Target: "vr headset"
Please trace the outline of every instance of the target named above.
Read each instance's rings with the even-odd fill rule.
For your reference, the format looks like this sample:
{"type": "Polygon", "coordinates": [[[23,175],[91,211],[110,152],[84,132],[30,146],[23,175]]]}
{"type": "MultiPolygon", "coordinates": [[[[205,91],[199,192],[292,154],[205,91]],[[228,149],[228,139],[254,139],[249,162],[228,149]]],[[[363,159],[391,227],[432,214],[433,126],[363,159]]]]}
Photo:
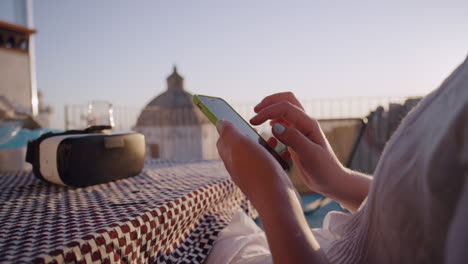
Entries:
{"type": "Polygon", "coordinates": [[[104,134],[101,129],[89,128],[85,130],[73,130],[62,133],[47,133],[35,140],[28,142],[28,147],[26,157],[26,161],[32,164],[35,176],[45,181],[57,184],[74,187],[85,187],[137,175],[141,172],[144,164],[145,150],[145,143],[144,136],[139,133],[104,134]]]}

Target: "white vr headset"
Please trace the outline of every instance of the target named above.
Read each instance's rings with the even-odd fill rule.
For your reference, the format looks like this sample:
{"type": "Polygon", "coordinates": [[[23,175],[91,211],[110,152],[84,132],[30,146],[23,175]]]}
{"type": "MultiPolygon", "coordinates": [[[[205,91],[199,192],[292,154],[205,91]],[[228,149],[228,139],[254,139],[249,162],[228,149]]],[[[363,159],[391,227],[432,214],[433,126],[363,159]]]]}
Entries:
{"type": "Polygon", "coordinates": [[[35,140],[28,143],[28,148],[26,157],[26,161],[32,164],[34,174],[41,179],[53,183],[67,186],[78,187],[83,187],[103,183],[136,175],[140,173],[144,165],[145,147],[144,135],[137,133],[127,133],[113,134],[95,133],[95,131],[86,129],[88,130],[69,131],[62,133],[48,133],[35,140]]]}

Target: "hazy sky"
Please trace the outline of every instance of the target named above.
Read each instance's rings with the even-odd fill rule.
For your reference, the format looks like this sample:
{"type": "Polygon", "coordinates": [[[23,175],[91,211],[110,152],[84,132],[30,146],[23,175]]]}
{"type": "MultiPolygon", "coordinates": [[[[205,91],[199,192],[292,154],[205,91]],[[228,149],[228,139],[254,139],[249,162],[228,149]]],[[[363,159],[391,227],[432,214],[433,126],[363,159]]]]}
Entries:
{"type": "MultiPolygon", "coordinates": [[[[342,1],[334,0],[312,1],[144,1],[88,0],[84,1],[36,0],[34,4],[35,25],[38,30],[36,44],[38,88],[44,93],[45,101],[61,112],[65,103],[84,104],[94,99],[104,99],[119,105],[142,107],[166,88],[165,79],[171,72],[173,63],[177,64],[180,73],[185,77],[186,87],[189,92],[220,96],[235,102],[254,102],[269,94],[290,89],[304,99],[328,97],[388,95],[423,95],[434,89],[468,55],[468,1],[342,1]]],[[[0,20],[12,20],[9,2],[1,2],[0,20]]]]}

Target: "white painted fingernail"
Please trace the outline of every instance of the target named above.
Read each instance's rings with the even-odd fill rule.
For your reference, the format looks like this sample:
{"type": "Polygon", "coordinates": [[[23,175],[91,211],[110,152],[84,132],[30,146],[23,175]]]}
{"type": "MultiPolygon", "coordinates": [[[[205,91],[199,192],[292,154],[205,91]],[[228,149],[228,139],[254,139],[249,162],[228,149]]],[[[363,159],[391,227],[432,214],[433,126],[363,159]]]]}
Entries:
{"type": "Polygon", "coordinates": [[[286,129],[285,126],[284,126],[279,123],[275,123],[273,126],[273,129],[275,133],[279,135],[283,134],[286,129]]]}

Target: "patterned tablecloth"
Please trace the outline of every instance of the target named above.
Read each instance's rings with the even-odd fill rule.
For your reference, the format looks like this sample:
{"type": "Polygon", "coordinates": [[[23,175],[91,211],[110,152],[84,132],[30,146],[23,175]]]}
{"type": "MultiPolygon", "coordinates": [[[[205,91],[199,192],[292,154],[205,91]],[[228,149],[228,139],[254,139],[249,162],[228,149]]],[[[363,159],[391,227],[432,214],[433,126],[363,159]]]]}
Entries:
{"type": "Polygon", "coordinates": [[[153,160],[145,164],[145,169],[137,176],[109,183],[83,188],[71,188],[45,183],[35,178],[31,172],[7,173],[0,175],[0,262],[20,263],[24,262],[45,263],[202,263],[209,253],[218,234],[229,222],[233,213],[241,208],[254,218],[256,213],[244,196],[231,180],[220,162],[181,163],[153,160]]]}

